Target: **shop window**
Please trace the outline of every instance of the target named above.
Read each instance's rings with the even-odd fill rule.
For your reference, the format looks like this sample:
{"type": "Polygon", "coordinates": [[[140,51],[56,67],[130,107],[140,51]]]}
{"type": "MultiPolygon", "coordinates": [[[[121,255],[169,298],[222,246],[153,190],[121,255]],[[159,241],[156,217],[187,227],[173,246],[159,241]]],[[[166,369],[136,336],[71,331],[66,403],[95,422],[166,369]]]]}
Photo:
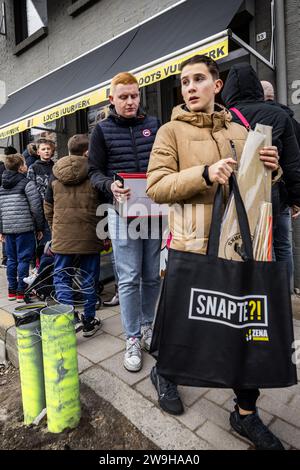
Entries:
{"type": "Polygon", "coordinates": [[[48,19],[47,14],[47,0],[14,0],[15,33],[16,37],[16,43],[17,45],[23,42],[23,41],[32,37],[35,37],[35,40],[39,35],[39,33],[46,33],[45,29],[47,26],[48,19]]]}
{"type": "Polygon", "coordinates": [[[87,117],[88,135],[90,136],[93,130],[97,123],[103,120],[108,116],[109,110],[109,103],[103,103],[101,104],[89,107],[87,113],[87,117]]]}

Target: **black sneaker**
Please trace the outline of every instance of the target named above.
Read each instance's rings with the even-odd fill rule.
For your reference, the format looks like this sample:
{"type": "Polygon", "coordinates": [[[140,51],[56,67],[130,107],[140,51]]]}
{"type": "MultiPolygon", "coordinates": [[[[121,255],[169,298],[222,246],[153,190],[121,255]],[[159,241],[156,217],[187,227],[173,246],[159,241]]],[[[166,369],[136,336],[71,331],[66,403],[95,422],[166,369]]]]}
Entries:
{"type": "Polygon", "coordinates": [[[102,324],[100,320],[96,317],[89,321],[86,321],[83,317],[83,336],[85,337],[89,337],[93,335],[101,328],[102,324]]]}
{"type": "Polygon", "coordinates": [[[161,408],[165,411],[171,414],[176,415],[181,415],[184,411],[183,405],[177,389],[177,385],[169,381],[163,377],[157,374],[156,366],[152,368],[150,376],[151,380],[157,391],[158,395],[158,401],[161,408]]]}
{"type": "Polygon", "coordinates": [[[234,411],[230,414],[230,423],[232,427],[237,433],[246,438],[250,440],[255,446],[255,450],[285,450],[282,444],[278,438],[264,425],[259,416],[257,412],[249,415],[242,419],[238,411],[237,406],[234,411]]]}

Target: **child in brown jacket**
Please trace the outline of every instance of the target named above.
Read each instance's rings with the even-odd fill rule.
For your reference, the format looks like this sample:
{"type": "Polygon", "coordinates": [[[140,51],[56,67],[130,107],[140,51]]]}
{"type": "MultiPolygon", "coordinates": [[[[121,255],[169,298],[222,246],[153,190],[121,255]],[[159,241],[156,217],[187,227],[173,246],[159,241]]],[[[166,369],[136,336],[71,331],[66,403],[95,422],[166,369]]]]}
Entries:
{"type": "Polygon", "coordinates": [[[52,232],[52,250],[55,254],[54,283],[57,300],[62,303],[73,305],[72,279],[74,271],[75,258],[79,259],[81,279],[81,289],[84,299],[83,336],[92,336],[101,326],[100,320],[94,316],[97,298],[96,294],[100,270],[100,254],[102,243],[96,236],[96,226],[99,219],[96,215],[98,200],[97,191],[92,188],[88,176],[88,163],[87,159],[88,139],[86,135],[78,134],[69,139],[68,145],[69,155],[59,159],[53,168],[53,175],[50,180],[45,197],[44,205],[45,215],[52,232]]]}

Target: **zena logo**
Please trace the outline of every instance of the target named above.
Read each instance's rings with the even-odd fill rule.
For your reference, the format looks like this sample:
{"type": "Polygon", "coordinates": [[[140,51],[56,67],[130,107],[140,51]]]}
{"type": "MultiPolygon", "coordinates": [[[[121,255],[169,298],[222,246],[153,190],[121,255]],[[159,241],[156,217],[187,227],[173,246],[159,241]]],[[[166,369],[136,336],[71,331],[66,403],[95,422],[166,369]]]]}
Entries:
{"type": "Polygon", "coordinates": [[[196,320],[220,323],[233,328],[243,328],[249,326],[268,327],[267,297],[263,295],[251,295],[238,297],[219,292],[192,288],[191,292],[189,312],[189,319],[196,320]]]}

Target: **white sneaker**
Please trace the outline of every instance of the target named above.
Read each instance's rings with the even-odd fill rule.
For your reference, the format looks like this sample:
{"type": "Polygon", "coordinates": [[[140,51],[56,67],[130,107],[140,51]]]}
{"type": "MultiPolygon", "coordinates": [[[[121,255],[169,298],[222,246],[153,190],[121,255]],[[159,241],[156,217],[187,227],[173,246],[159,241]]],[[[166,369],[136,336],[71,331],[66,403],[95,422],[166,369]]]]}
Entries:
{"type": "Polygon", "coordinates": [[[147,326],[142,326],[141,331],[142,336],[141,341],[141,346],[145,351],[149,351],[150,349],[150,348],[152,337],[153,332],[152,325],[145,325],[147,326]]]}
{"type": "Polygon", "coordinates": [[[34,268],[31,273],[28,277],[23,278],[23,282],[24,282],[29,286],[34,282],[37,277],[37,270],[38,269],[34,268]]]}
{"type": "Polygon", "coordinates": [[[142,355],[140,342],[139,338],[131,337],[127,339],[126,344],[126,351],[124,357],[124,366],[127,370],[132,372],[136,372],[140,370],[142,366],[142,355]]]}

